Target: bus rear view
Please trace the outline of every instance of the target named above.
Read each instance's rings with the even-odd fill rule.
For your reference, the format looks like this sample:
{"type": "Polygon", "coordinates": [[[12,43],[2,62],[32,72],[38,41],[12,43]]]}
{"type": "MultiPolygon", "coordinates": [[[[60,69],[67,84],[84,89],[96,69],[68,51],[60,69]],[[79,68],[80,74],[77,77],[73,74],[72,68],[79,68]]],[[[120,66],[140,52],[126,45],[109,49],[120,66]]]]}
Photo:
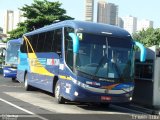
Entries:
{"type": "Polygon", "coordinates": [[[25,82],[25,86],[27,90],[32,86],[54,93],[58,103],[64,103],[66,100],[82,102],[101,103],[111,103],[128,102],[132,100],[132,94],[134,87],[133,76],[134,78],[134,53],[133,49],[135,45],[139,46],[141,50],[141,61],[145,61],[145,51],[143,45],[132,40],[130,34],[126,31],[120,28],[113,26],[109,25],[77,21],[72,20],[68,21],[65,21],[53,24],[26,34],[24,36],[24,43],[27,44],[26,52],[20,54],[23,58],[26,57],[25,64],[23,60],[21,65],[21,56],[20,59],[18,79],[22,82],[25,82]],[[38,42],[42,43],[42,38],[38,40],[40,38],[35,36],[41,36],[43,34],[45,40],[44,44],[49,43],[46,41],[57,41],[52,43],[53,47],[49,52],[45,52],[45,48],[49,47],[44,45],[43,46],[40,53],[37,51],[38,42]],[[52,35],[53,37],[46,35],[49,33],[54,33],[52,35]],[[35,37],[37,41],[33,42],[35,37]],[[28,49],[32,52],[27,52],[28,49]],[[26,66],[24,70],[24,64],[26,66]]]}

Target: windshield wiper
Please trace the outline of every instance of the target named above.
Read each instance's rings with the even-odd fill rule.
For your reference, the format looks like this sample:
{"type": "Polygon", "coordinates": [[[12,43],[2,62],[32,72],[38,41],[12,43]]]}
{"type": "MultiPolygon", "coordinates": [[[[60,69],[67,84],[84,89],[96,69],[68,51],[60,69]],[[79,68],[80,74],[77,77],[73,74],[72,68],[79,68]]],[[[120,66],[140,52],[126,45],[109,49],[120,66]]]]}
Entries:
{"type": "Polygon", "coordinates": [[[95,71],[94,76],[96,76],[96,75],[100,69],[104,60],[106,57],[106,55],[102,57],[95,71]]]}
{"type": "MultiPolygon", "coordinates": [[[[91,79],[95,80],[95,77],[93,77],[93,74],[90,74],[80,70],[76,70],[79,71],[77,73],[81,76],[91,79]]],[[[97,78],[96,79],[97,81],[97,78]]]]}
{"type": "Polygon", "coordinates": [[[113,64],[119,78],[119,82],[122,83],[124,82],[124,79],[123,79],[119,69],[116,63],[114,62],[111,63],[113,64]]]}
{"type": "Polygon", "coordinates": [[[104,56],[102,57],[95,71],[94,76],[95,78],[96,76],[96,75],[100,69],[105,58],[107,58],[107,63],[108,61],[108,40],[106,36],[106,48],[104,56]]]}

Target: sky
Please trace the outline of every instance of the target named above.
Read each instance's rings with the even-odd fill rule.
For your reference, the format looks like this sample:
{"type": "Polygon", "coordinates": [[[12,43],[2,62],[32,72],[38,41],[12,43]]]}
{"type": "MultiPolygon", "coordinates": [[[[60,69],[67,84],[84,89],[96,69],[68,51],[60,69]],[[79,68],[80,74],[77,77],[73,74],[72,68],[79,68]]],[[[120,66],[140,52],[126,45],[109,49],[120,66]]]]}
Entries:
{"type": "MultiPolygon", "coordinates": [[[[160,28],[160,13],[159,15],[160,7],[160,0],[105,0],[109,3],[113,3],[117,5],[118,5],[118,16],[120,17],[124,17],[130,15],[138,18],[138,20],[145,19],[152,20],[154,23],[154,28],[160,28]]],[[[67,15],[68,15],[76,19],[77,20],[84,20],[85,2],[85,0],[59,0],[62,4],[62,8],[63,8],[67,11],[67,15]]],[[[30,5],[33,1],[34,0],[0,0],[0,17],[1,15],[0,23],[0,27],[3,27],[4,22],[4,18],[3,15],[5,10],[16,10],[19,8],[20,8],[26,4],[30,5]]],[[[96,15],[97,1],[99,0],[95,0],[95,7],[94,22],[96,22],[96,15]]],[[[56,0],[48,0],[51,1],[58,1],[56,0]]]]}

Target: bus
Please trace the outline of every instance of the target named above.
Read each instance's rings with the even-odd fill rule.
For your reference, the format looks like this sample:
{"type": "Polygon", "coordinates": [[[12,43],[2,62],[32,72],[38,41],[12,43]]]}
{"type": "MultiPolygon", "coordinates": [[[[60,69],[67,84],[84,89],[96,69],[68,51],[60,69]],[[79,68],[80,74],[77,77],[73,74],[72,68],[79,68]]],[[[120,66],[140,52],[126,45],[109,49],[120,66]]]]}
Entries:
{"type": "Polygon", "coordinates": [[[7,42],[5,54],[5,62],[3,66],[3,76],[7,78],[12,78],[13,81],[17,80],[16,79],[17,72],[18,56],[18,51],[20,47],[22,39],[20,38],[18,39],[9,40],[8,42],[7,42]]]}
{"type": "Polygon", "coordinates": [[[17,77],[18,81],[23,82],[26,90],[32,90],[33,87],[37,88],[53,93],[58,103],[64,103],[69,100],[70,101],[108,104],[111,103],[119,103],[128,102],[132,100],[132,94],[134,87],[134,46],[138,46],[141,51],[141,61],[143,62],[145,59],[145,49],[143,45],[133,40],[131,36],[128,32],[121,28],[111,25],[88,22],[71,20],[67,20],[61,22],[55,23],[30,32],[23,35],[23,43],[21,46],[19,54],[19,62],[18,66],[17,77]]]}
{"type": "Polygon", "coordinates": [[[3,67],[5,59],[4,61],[5,58],[5,54],[4,56],[6,48],[6,43],[0,43],[0,74],[3,74],[3,67]]]}

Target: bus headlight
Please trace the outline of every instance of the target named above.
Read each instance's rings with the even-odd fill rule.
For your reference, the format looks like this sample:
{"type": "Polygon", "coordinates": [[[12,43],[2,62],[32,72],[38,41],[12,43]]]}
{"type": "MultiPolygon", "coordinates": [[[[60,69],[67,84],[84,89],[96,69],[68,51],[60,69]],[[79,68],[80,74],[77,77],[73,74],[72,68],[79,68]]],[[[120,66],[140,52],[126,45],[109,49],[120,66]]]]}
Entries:
{"type": "Polygon", "coordinates": [[[4,70],[4,73],[10,73],[10,71],[8,70],[4,70]]]}
{"type": "Polygon", "coordinates": [[[132,101],[132,97],[130,97],[129,100],[132,101]]]}
{"type": "Polygon", "coordinates": [[[78,92],[76,90],[74,93],[75,96],[78,96],[78,92]]]}

